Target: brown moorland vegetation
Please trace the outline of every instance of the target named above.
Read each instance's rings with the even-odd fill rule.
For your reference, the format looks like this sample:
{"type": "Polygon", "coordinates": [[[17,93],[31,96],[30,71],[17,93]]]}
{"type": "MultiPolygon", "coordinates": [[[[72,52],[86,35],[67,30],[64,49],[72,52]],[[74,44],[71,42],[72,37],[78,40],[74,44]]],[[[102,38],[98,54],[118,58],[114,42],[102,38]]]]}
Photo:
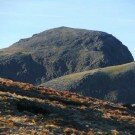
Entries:
{"type": "Polygon", "coordinates": [[[86,135],[84,134],[93,135],[91,134],[102,135],[133,135],[135,132],[135,114],[134,110],[130,110],[124,107],[120,104],[116,104],[109,102],[87,97],[77,94],[66,91],[58,91],[51,89],[47,89],[43,87],[36,87],[31,84],[25,83],[15,82],[11,80],[0,78],[0,134],[4,135],[15,134],[21,134],[44,135],[42,134],[49,135],[54,135],[52,134],[58,135],[62,134],[69,135],[71,134],[76,135],[86,135]]]}

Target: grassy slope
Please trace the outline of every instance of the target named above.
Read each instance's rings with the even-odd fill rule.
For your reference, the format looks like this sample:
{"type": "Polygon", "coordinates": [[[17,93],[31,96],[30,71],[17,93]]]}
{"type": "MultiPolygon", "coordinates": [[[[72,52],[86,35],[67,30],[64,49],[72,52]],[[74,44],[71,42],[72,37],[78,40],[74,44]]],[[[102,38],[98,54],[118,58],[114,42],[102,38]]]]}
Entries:
{"type": "Polygon", "coordinates": [[[52,80],[41,85],[48,87],[61,90],[69,90],[75,92],[80,93],[87,96],[90,96],[103,99],[112,100],[110,101],[129,102],[134,103],[135,101],[135,64],[133,61],[132,63],[116,66],[109,67],[105,68],[101,68],[73,74],[68,75],[55,79],[52,80]]]}
{"type": "Polygon", "coordinates": [[[102,135],[108,134],[112,135],[119,134],[121,135],[126,134],[130,135],[134,134],[135,130],[135,116],[133,112],[128,110],[119,104],[113,104],[110,102],[102,101],[97,99],[84,97],[80,95],[66,91],[62,92],[53,90],[45,89],[41,87],[34,87],[33,85],[24,83],[14,82],[10,80],[0,78],[0,134],[42,134],[49,135],[53,134],[57,135],[61,134],[65,135],[70,134],[80,134],[84,135],[88,134],[92,135],[94,134],[98,135],[98,134],[102,135]]]}

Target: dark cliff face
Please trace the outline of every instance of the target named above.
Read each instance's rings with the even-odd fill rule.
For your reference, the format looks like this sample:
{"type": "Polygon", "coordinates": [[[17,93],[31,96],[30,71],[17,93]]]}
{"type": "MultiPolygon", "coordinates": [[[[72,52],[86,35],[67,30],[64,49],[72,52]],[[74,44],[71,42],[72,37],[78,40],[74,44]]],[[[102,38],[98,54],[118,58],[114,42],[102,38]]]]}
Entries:
{"type": "Polygon", "coordinates": [[[44,76],[45,69],[44,68],[44,67],[32,59],[31,55],[15,54],[16,55],[7,56],[3,58],[0,59],[0,76],[2,77],[13,78],[15,80],[19,80],[24,82],[28,82],[35,83],[35,78],[36,78],[38,82],[38,78],[44,76]]]}
{"type": "Polygon", "coordinates": [[[100,67],[104,67],[113,65],[117,65],[127,63],[133,61],[133,58],[127,47],[123,45],[120,41],[111,35],[104,32],[86,30],[80,29],[76,29],[64,27],[59,28],[51,29],[38,34],[33,35],[32,38],[22,39],[8,48],[4,49],[0,51],[0,76],[8,78],[25,82],[29,82],[34,84],[38,84],[45,81],[67,74],[75,72],[83,71],[100,67]],[[12,69],[14,71],[11,73],[12,69]]]}

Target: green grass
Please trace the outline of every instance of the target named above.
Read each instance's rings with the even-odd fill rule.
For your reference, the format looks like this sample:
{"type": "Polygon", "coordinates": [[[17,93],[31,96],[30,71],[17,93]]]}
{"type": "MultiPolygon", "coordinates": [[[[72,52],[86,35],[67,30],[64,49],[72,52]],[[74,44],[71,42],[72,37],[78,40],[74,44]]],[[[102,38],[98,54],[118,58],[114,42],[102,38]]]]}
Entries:
{"type": "Polygon", "coordinates": [[[131,63],[125,64],[116,66],[106,67],[108,68],[103,68],[103,71],[107,73],[112,74],[124,71],[130,69],[131,65],[132,67],[133,62],[131,63]]]}
{"type": "MultiPolygon", "coordinates": [[[[85,71],[77,73],[74,73],[57,78],[43,84],[42,85],[49,87],[51,87],[55,89],[64,90],[69,90],[76,89],[76,87],[83,87],[83,91],[90,91],[90,89],[97,90],[101,91],[98,89],[99,87],[103,89],[103,91],[106,87],[110,87],[109,84],[112,85],[116,79],[114,79],[120,75],[118,74],[124,73],[128,73],[126,72],[134,70],[135,66],[135,62],[131,62],[133,63],[130,63],[122,65],[108,67],[85,71]],[[81,85],[82,86],[78,86],[85,80],[87,82],[86,80],[89,80],[89,83],[86,83],[85,86],[81,85]],[[91,86],[91,87],[88,86],[92,85],[91,86]],[[107,83],[106,85],[104,84],[107,83]]],[[[112,94],[114,99],[116,98],[115,93],[110,93],[107,98],[111,96],[112,94]]],[[[114,83],[118,85],[116,82],[114,83]]],[[[109,99],[112,100],[113,100],[113,99],[109,99]]],[[[82,92],[81,90],[80,92],[82,92]]],[[[79,91],[78,92],[79,94],[79,91]]]]}

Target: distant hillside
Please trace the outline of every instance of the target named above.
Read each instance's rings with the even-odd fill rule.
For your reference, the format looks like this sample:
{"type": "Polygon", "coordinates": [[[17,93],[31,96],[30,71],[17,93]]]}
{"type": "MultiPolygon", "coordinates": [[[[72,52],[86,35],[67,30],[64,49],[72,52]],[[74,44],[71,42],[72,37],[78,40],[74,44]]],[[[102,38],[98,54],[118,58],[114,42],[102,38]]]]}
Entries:
{"type": "Polygon", "coordinates": [[[113,36],[104,32],[88,30],[81,29],[77,29],[65,27],[61,27],[52,29],[36,34],[29,38],[23,39],[20,40],[8,48],[0,50],[0,76],[3,77],[30,83],[37,84],[68,74],[76,72],[84,71],[96,68],[122,64],[132,62],[133,58],[127,47],[123,45],[120,41],[113,36]]]}
{"type": "Polygon", "coordinates": [[[132,63],[116,66],[109,67],[105,68],[101,68],[93,70],[86,71],[78,73],[68,75],[58,78],[52,80],[41,85],[52,88],[60,90],[68,90],[73,92],[80,93],[86,96],[89,96],[102,99],[105,99],[118,102],[131,103],[135,103],[135,62],[132,62],[132,63]]]}
{"type": "Polygon", "coordinates": [[[58,91],[47,89],[40,87],[36,87],[30,84],[26,83],[14,82],[11,80],[0,78],[0,134],[3,135],[10,135],[10,134],[14,135],[16,134],[31,135],[35,134],[40,135],[70,135],[72,134],[79,135],[133,135],[135,132],[135,115],[134,110],[130,110],[123,106],[119,104],[114,104],[110,102],[100,100],[92,98],[85,97],[77,94],[66,91],[58,91]]]}

